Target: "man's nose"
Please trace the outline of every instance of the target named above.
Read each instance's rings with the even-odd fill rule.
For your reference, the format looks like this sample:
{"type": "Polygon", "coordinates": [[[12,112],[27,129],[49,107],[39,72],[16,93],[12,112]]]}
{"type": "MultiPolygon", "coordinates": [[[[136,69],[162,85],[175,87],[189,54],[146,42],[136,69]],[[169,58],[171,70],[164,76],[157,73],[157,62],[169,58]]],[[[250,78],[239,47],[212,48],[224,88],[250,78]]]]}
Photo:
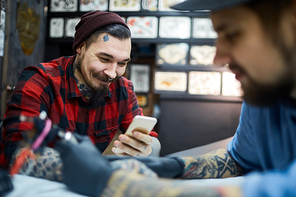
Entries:
{"type": "Polygon", "coordinates": [[[104,73],[108,76],[113,79],[114,78],[117,76],[116,70],[117,68],[117,62],[114,62],[108,65],[108,66],[104,71],[104,73]]]}
{"type": "Polygon", "coordinates": [[[224,44],[218,41],[216,44],[216,53],[213,61],[214,65],[219,66],[223,66],[228,64],[231,63],[232,59],[232,57],[229,50],[227,46],[223,45],[224,44]]]}

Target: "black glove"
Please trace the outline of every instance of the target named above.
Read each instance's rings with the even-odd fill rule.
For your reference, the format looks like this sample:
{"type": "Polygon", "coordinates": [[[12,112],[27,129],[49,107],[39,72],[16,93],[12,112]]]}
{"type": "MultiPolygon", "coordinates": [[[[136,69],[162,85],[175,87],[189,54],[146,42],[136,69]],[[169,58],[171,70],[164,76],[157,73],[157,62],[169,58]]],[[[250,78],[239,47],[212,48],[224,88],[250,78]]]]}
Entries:
{"type": "Polygon", "coordinates": [[[152,170],[160,177],[169,178],[176,178],[180,177],[183,173],[185,164],[182,162],[180,158],[176,157],[156,157],[151,156],[147,157],[131,157],[121,156],[123,157],[115,156],[106,156],[107,159],[111,162],[111,161],[129,159],[135,159],[143,163],[152,170]]]}
{"type": "Polygon", "coordinates": [[[55,149],[59,151],[63,164],[62,172],[63,182],[70,188],[76,192],[86,195],[95,196],[100,196],[108,181],[113,171],[108,162],[101,154],[97,148],[93,145],[88,136],[80,137],[82,139],[78,139],[78,144],[74,144],[68,141],[62,140],[58,141],[55,145],[55,149]]]}
{"type": "Polygon", "coordinates": [[[1,166],[0,167],[0,196],[4,196],[4,194],[6,194],[12,190],[13,190],[13,185],[7,171],[1,166]]]}

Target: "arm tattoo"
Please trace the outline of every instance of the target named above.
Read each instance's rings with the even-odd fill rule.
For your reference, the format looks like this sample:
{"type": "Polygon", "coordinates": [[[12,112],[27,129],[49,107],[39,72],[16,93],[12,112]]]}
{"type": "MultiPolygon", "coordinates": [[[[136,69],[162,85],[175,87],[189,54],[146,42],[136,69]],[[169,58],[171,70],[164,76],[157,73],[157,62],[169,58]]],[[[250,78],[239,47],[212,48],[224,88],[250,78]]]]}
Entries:
{"type": "Polygon", "coordinates": [[[135,172],[128,172],[123,170],[115,171],[109,180],[107,186],[104,190],[101,196],[104,197],[114,196],[131,197],[143,196],[164,197],[170,196],[171,197],[191,196],[198,197],[211,197],[232,196],[230,195],[224,195],[230,193],[234,196],[239,196],[240,192],[238,188],[231,187],[219,188],[210,187],[198,186],[194,184],[188,184],[188,181],[184,180],[178,180],[162,179],[144,176],[139,174],[135,172]]]}
{"type": "Polygon", "coordinates": [[[217,150],[207,154],[202,155],[198,157],[187,157],[181,158],[184,162],[185,163],[185,167],[184,172],[181,178],[187,178],[185,179],[194,178],[219,178],[232,177],[242,175],[242,171],[240,167],[234,160],[230,155],[226,149],[219,149],[217,150]]]}
{"type": "MultiPolygon", "coordinates": [[[[27,158],[24,164],[22,165],[20,171],[19,169],[19,174],[31,176],[39,178],[42,178],[55,181],[61,181],[62,179],[61,169],[62,165],[62,161],[61,161],[59,153],[55,150],[47,147],[45,147],[40,156],[36,156],[36,159],[27,158]]],[[[15,155],[19,154],[18,153],[23,149],[19,149],[15,155]]],[[[15,159],[15,156],[12,159],[12,163],[15,159]]]]}

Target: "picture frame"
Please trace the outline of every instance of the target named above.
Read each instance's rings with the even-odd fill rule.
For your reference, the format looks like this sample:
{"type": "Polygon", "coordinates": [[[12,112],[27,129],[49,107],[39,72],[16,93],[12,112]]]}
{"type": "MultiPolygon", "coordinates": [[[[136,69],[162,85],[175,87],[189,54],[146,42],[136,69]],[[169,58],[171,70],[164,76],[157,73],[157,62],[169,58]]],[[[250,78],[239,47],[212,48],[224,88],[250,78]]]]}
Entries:
{"type": "Polygon", "coordinates": [[[185,65],[187,64],[188,54],[189,48],[189,44],[187,43],[172,43],[170,44],[157,44],[156,49],[157,50],[156,57],[156,64],[159,65],[172,65],[176,66],[185,65]]]}
{"type": "Polygon", "coordinates": [[[159,37],[162,38],[171,38],[186,39],[190,38],[191,20],[191,18],[190,17],[182,16],[173,17],[169,16],[163,16],[159,18],[159,37]]]}
{"type": "Polygon", "coordinates": [[[70,0],[72,1],[64,0],[51,0],[50,7],[50,12],[76,12],[77,10],[78,4],[78,0],[70,0]]]}
{"type": "Polygon", "coordinates": [[[66,37],[70,37],[74,38],[75,30],[75,26],[79,23],[80,19],[81,18],[68,18],[66,19],[65,30],[65,35],[66,37]]]}
{"type": "Polygon", "coordinates": [[[134,91],[137,92],[148,93],[150,89],[150,65],[148,64],[130,64],[130,79],[133,83],[134,87],[134,91]]]}
{"type": "Polygon", "coordinates": [[[182,72],[164,71],[156,71],[155,74],[155,82],[154,89],[159,92],[159,91],[164,92],[172,91],[175,92],[185,92],[187,89],[187,74],[186,72],[182,72]]]}
{"type": "Polygon", "coordinates": [[[49,33],[49,37],[54,38],[62,38],[64,35],[64,18],[52,18],[50,19],[49,30],[50,28],[49,33]]]}
{"type": "Polygon", "coordinates": [[[158,9],[158,0],[142,0],[141,3],[141,9],[147,11],[157,11],[158,9]]]}
{"type": "Polygon", "coordinates": [[[173,11],[177,11],[172,9],[171,10],[170,6],[180,3],[185,0],[159,0],[159,5],[158,10],[161,11],[170,11],[168,12],[173,11]]]}
{"type": "Polygon", "coordinates": [[[158,18],[154,16],[141,17],[133,16],[127,18],[127,24],[131,30],[132,38],[156,38],[158,35],[158,18]]]}
{"type": "Polygon", "coordinates": [[[198,71],[192,71],[190,72],[189,73],[189,79],[188,92],[189,94],[200,95],[220,95],[221,93],[221,74],[220,72],[210,71],[212,72],[198,71]]]}
{"type": "Polygon", "coordinates": [[[189,61],[190,65],[195,65],[208,66],[213,65],[213,61],[216,53],[216,48],[215,46],[205,45],[191,45],[189,55],[190,53],[190,59],[189,61]]]}
{"type": "Polygon", "coordinates": [[[80,6],[79,10],[82,12],[94,11],[96,10],[107,11],[108,9],[108,4],[109,0],[80,0],[80,6]]]}
{"type": "Polygon", "coordinates": [[[141,7],[140,0],[126,0],[124,1],[120,0],[110,0],[109,9],[109,11],[140,11],[141,7]]]}
{"type": "Polygon", "coordinates": [[[213,29],[213,28],[212,24],[211,19],[207,18],[193,18],[192,21],[193,25],[192,30],[192,37],[195,38],[202,38],[211,39],[215,39],[217,38],[217,34],[213,29]]]}
{"type": "Polygon", "coordinates": [[[148,106],[149,102],[148,94],[138,93],[136,94],[137,100],[139,107],[143,108],[148,106]]]}

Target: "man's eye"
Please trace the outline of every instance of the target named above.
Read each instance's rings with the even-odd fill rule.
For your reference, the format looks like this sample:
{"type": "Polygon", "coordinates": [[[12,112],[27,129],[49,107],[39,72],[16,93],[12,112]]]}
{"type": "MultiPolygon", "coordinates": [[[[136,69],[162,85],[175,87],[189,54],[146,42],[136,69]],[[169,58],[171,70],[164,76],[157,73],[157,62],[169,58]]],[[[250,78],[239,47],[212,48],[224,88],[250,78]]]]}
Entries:
{"type": "Polygon", "coordinates": [[[110,60],[106,58],[101,58],[103,57],[100,58],[102,62],[108,62],[110,60]]]}
{"type": "Polygon", "coordinates": [[[128,63],[121,62],[118,62],[118,65],[120,66],[124,66],[128,63]]]}
{"type": "Polygon", "coordinates": [[[230,41],[234,41],[239,35],[239,32],[237,31],[229,33],[227,33],[225,34],[225,38],[230,41]]]}

